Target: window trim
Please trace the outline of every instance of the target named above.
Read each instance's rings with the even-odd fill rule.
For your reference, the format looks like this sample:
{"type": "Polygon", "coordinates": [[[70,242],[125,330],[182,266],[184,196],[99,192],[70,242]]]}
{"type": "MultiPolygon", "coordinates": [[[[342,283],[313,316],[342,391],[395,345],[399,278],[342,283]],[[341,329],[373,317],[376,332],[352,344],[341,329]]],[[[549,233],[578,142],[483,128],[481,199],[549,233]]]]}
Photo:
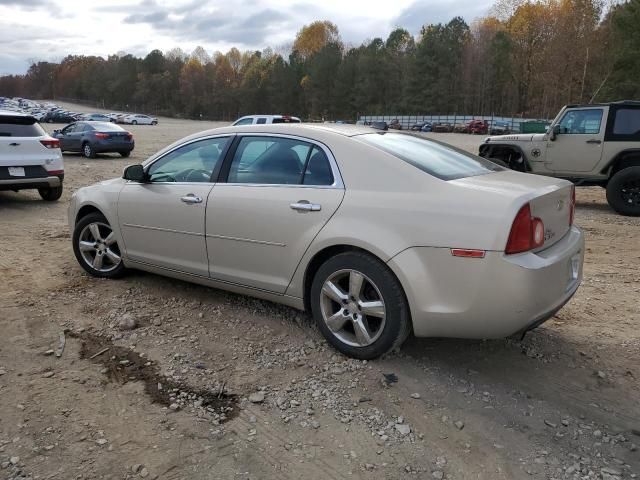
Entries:
{"type": "Polygon", "coordinates": [[[152,157],[142,164],[146,175],[151,167],[151,166],[173,152],[187,145],[197,142],[219,138],[228,138],[229,140],[221,153],[222,160],[216,165],[208,182],[148,182],[148,184],[175,185],[204,185],[215,184],[219,178],[220,172],[232,145],[235,140],[235,134],[224,133],[226,134],[223,134],[210,135],[193,139],[179,144],[155,157],[152,157]]]}
{"type": "Polygon", "coordinates": [[[254,187],[297,188],[334,189],[346,189],[335,157],[328,146],[317,140],[297,135],[269,133],[263,133],[254,132],[250,133],[237,133],[232,145],[227,151],[217,183],[232,186],[254,187]],[[251,183],[242,183],[228,182],[228,177],[233,159],[239,143],[244,137],[270,137],[302,141],[318,147],[324,152],[329,162],[334,182],[330,185],[306,185],[302,183],[298,184],[273,184],[251,183]]]}

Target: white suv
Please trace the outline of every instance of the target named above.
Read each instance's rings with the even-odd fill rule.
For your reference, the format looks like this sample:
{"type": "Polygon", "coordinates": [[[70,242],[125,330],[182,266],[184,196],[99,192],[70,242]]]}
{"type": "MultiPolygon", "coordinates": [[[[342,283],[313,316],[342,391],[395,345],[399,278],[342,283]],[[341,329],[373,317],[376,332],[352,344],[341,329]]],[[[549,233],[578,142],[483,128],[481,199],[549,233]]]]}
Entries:
{"type": "Polygon", "coordinates": [[[33,116],[21,113],[0,110],[0,191],[10,190],[15,191],[26,189],[38,189],[39,194],[44,200],[53,201],[57,200],[62,196],[64,173],[63,158],[61,153],[59,140],[53,138],[46,133],[33,116]]]}
{"type": "Polygon", "coordinates": [[[301,121],[298,117],[282,115],[248,115],[240,118],[233,123],[232,126],[248,125],[257,124],[267,124],[290,123],[301,123],[301,121]]]}

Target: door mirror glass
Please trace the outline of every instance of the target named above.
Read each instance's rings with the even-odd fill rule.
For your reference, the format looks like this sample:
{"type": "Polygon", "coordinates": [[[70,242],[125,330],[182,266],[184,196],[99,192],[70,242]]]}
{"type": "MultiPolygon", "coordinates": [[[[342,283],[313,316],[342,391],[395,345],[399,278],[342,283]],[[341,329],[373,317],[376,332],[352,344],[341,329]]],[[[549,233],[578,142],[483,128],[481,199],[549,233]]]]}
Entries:
{"type": "Polygon", "coordinates": [[[146,182],[146,175],[143,166],[139,164],[135,164],[128,166],[124,169],[123,175],[123,179],[141,183],[146,182]]]}

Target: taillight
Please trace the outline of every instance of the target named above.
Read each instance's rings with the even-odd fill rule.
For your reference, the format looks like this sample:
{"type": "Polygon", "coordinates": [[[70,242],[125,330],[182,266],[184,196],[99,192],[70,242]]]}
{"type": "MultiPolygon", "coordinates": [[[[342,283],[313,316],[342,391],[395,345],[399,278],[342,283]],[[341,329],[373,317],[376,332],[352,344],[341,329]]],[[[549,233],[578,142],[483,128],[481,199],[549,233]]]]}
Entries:
{"type": "Polygon", "coordinates": [[[569,217],[569,226],[573,225],[575,216],[576,197],[575,186],[575,185],[572,185],[571,190],[571,196],[570,205],[569,212],[570,210],[569,217]]]}
{"type": "Polygon", "coordinates": [[[129,132],[126,133],[126,138],[127,140],[131,140],[133,139],[133,135],[129,132]]]}
{"type": "Polygon", "coordinates": [[[48,149],[56,149],[60,148],[60,141],[57,139],[50,139],[46,140],[40,140],[40,143],[48,149]]]}
{"type": "Polygon", "coordinates": [[[505,248],[505,253],[512,254],[526,252],[544,245],[544,225],[541,219],[536,217],[532,217],[530,205],[527,203],[518,212],[513,222],[507,244],[505,248]]]}
{"type": "Polygon", "coordinates": [[[109,134],[105,133],[94,133],[94,136],[99,139],[107,139],[111,136],[109,134]]]}

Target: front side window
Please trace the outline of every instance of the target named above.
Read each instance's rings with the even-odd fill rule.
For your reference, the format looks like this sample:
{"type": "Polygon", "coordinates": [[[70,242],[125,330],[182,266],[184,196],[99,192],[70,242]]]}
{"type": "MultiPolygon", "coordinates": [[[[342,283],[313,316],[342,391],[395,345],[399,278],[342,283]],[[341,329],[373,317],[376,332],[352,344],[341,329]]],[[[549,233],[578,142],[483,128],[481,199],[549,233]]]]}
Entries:
{"type": "Polygon", "coordinates": [[[276,185],[304,184],[309,185],[333,185],[333,177],[328,159],[324,151],[317,146],[300,140],[276,137],[244,137],[240,140],[230,167],[228,178],[228,183],[242,183],[276,185]]]}
{"type": "Polygon", "coordinates": [[[222,155],[230,137],[218,137],[189,143],[174,150],[153,163],[147,172],[150,182],[211,182],[211,176],[222,160],[222,155]]]}
{"type": "Polygon", "coordinates": [[[601,109],[587,109],[585,110],[573,110],[566,112],[559,124],[561,134],[598,134],[600,130],[603,110],[601,109]]]}
{"type": "Polygon", "coordinates": [[[245,119],[241,119],[234,123],[234,126],[249,125],[250,125],[253,123],[253,119],[251,118],[243,118],[245,119]]]}
{"type": "Polygon", "coordinates": [[[452,180],[467,177],[481,175],[503,170],[505,169],[486,159],[472,155],[464,151],[442,143],[409,134],[384,132],[363,134],[353,137],[396,157],[435,177],[445,180],[452,180]]]}

